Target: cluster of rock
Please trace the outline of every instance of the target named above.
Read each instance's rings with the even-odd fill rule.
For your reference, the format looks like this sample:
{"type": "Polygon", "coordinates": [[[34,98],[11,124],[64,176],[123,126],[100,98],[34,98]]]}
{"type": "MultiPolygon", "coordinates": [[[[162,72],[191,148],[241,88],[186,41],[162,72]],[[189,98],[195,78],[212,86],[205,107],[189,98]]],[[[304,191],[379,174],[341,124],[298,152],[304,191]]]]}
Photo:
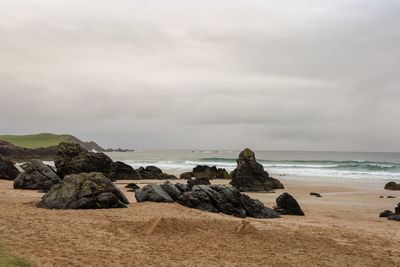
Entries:
{"type": "Polygon", "coordinates": [[[177,177],[176,176],[167,174],[162,172],[162,170],[155,166],[149,166],[145,167],[140,167],[138,170],[138,171],[140,175],[140,179],[157,179],[161,180],[166,179],[177,179],[177,177]]]}
{"type": "Polygon", "coordinates": [[[0,178],[3,179],[9,180],[13,180],[18,176],[19,172],[18,170],[11,161],[1,156],[0,157],[0,178]]]}
{"type": "Polygon", "coordinates": [[[123,193],[107,178],[101,173],[94,172],[88,173],[73,174],[65,176],[62,182],[51,187],[49,191],[42,197],[42,199],[37,206],[41,208],[56,209],[88,209],[111,208],[122,208],[127,206],[129,202],[123,193]]]}
{"type": "Polygon", "coordinates": [[[385,185],[384,189],[389,190],[400,191],[400,184],[398,184],[395,182],[389,182],[385,185]]]}
{"type": "Polygon", "coordinates": [[[45,165],[42,161],[33,159],[21,165],[21,167],[24,171],[24,173],[19,174],[17,178],[14,181],[14,189],[24,189],[41,190],[46,191],[50,189],[53,185],[61,183],[62,181],[53,169],[49,166],[45,165]]]}
{"type": "Polygon", "coordinates": [[[400,221],[400,202],[399,204],[398,202],[397,207],[395,207],[395,212],[393,212],[389,210],[385,210],[384,212],[380,213],[379,217],[385,217],[389,219],[387,220],[391,220],[400,221]]]}
{"type": "Polygon", "coordinates": [[[167,181],[162,184],[150,184],[135,192],[135,197],[138,202],[150,201],[157,202],[163,202],[170,203],[175,202],[187,207],[213,212],[218,212],[239,217],[271,218],[275,218],[279,217],[279,213],[263,205],[264,204],[258,200],[250,198],[249,196],[242,194],[233,186],[217,185],[196,185],[191,188],[187,185],[178,183],[176,184],[167,181]]]}
{"type": "Polygon", "coordinates": [[[230,174],[223,168],[218,168],[215,166],[199,165],[195,167],[194,167],[192,171],[183,173],[180,176],[181,179],[190,179],[194,177],[195,178],[206,178],[210,180],[215,179],[230,179],[230,174]]]}
{"type": "Polygon", "coordinates": [[[284,189],[283,184],[277,179],[268,176],[270,175],[265,171],[262,165],[257,162],[254,152],[248,148],[247,148],[241,152],[237,160],[237,168],[231,173],[231,177],[232,181],[229,183],[240,191],[249,192],[261,192],[270,191],[274,189],[284,189]]]}

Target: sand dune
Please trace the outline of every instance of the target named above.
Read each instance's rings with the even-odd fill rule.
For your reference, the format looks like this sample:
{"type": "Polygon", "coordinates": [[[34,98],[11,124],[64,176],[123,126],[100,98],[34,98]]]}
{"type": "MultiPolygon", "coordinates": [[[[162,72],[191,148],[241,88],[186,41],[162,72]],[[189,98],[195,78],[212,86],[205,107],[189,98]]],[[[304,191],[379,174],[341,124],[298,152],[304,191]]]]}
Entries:
{"type": "MultiPolygon", "coordinates": [[[[26,257],[40,266],[315,266],[400,266],[400,223],[377,218],[379,211],[393,207],[400,199],[380,199],[379,195],[388,193],[380,190],[359,189],[343,186],[310,186],[290,180],[285,182],[288,191],[297,198],[306,214],[305,217],[286,216],[279,219],[263,220],[250,218],[242,219],[220,214],[215,214],[187,208],[176,204],[150,203],[134,203],[134,193],[124,191],[122,182],[117,183],[132,202],[127,209],[99,210],[48,210],[35,208],[35,204],[42,194],[34,191],[13,190],[11,181],[0,181],[0,239],[13,254],[26,257]],[[311,190],[329,194],[320,198],[313,198],[308,195],[311,190]]],[[[272,206],[276,197],[282,190],[274,194],[253,193],[249,195],[261,199],[267,206],[272,206]]],[[[389,192],[393,195],[400,197],[399,192],[389,192]]],[[[220,184],[225,181],[213,181],[220,184]]]]}

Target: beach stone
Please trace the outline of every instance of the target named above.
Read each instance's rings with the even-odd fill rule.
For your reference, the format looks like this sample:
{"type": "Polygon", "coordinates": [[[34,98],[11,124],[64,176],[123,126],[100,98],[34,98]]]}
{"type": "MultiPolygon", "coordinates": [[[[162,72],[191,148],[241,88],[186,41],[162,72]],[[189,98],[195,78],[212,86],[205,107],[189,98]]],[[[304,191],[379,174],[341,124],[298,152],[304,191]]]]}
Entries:
{"type": "Polygon", "coordinates": [[[397,207],[395,207],[395,214],[400,215],[400,202],[399,204],[398,202],[397,207]]]}
{"type": "Polygon", "coordinates": [[[108,176],[112,181],[119,180],[136,180],[140,179],[140,175],[138,171],[132,168],[131,166],[119,161],[118,161],[111,163],[111,168],[108,176]]]}
{"type": "Polygon", "coordinates": [[[71,143],[67,142],[63,142],[59,144],[57,154],[54,161],[58,173],[60,177],[63,177],[70,174],[74,174],[96,172],[102,172],[107,178],[111,170],[111,166],[113,162],[108,156],[103,153],[90,152],[83,148],[78,144],[71,143]]]}
{"type": "Polygon", "coordinates": [[[11,161],[1,156],[0,157],[0,179],[10,180],[14,180],[19,174],[19,172],[18,170],[11,161]]]}
{"type": "Polygon", "coordinates": [[[269,191],[273,189],[278,189],[284,186],[276,179],[270,179],[268,172],[264,171],[263,166],[257,162],[254,152],[248,148],[247,148],[241,152],[237,160],[237,168],[230,174],[232,181],[229,183],[240,191],[249,192],[262,192],[269,191]]]}
{"type": "Polygon", "coordinates": [[[24,173],[21,173],[14,181],[13,187],[16,189],[22,189],[41,190],[46,191],[50,189],[53,185],[61,183],[61,180],[52,168],[42,162],[43,161],[33,159],[21,165],[21,167],[24,171],[24,173]]]}
{"type": "Polygon", "coordinates": [[[54,186],[43,196],[41,201],[38,203],[38,207],[52,209],[91,209],[114,208],[121,208],[126,207],[129,202],[123,193],[106,177],[102,173],[96,172],[92,172],[90,173],[84,173],[67,175],[61,183],[54,186]]]}
{"type": "Polygon", "coordinates": [[[129,191],[133,191],[133,193],[136,189],[137,190],[141,188],[135,183],[129,183],[124,187],[129,189],[127,190],[129,191]]]}
{"type": "Polygon", "coordinates": [[[392,199],[393,198],[397,198],[394,196],[387,196],[387,198],[392,199]]]}
{"type": "Polygon", "coordinates": [[[162,172],[162,170],[155,166],[149,166],[145,167],[140,167],[138,170],[140,174],[141,179],[157,179],[155,180],[177,179],[177,177],[176,176],[167,174],[162,172]]]}
{"type": "Polygon", "coordinates": [[[280,214],[285,215],[295,215],[304,216],[304,212],[302,210],[300,206],[293,196],[292,196],[288,193],[286,192],[282,194],[276,199],[277,206],[273,209],[276,211],[280,214]]]}
{"type": "Polygon", "coordinates": [[[400,191],[400,184],[398,184],[394,182],[389,182],[385,185],[384,189],[389,190],[391,190],[400,191]]]}
{"type": "Polygon", "coordinates": [[[382,212],[379,214],[379,217],[389,217],[395,214],[393,212],[389,210],[386,210],[382,212]]]}
{"type": "Polygon", "coordinates": [[[195,185],[209,185],[211,184],[208,178],[204,177],[200,178],[188,179],[187,182],[188,186],[190,189],[195,185]]]}
{"type": "Polygon", "coordinates": [[[186,172],[181,174],[180,175],[180,179],[186,179],[184,180],[190,179],[195,176],[194,175],[192,172],[186,172]]]}
{"type": "Polygon", "coordinates": [[[390,216],[389,215],[388,220],[400,221],[400,215],[395,215],[397,214],[390,216]]]}
{"type": "Polygon", "coordinates": [[[210,167],[206,165],[199,165],[195,167],[194,167],[192,172],[194,176],[194,177],[199,178],[204,178],[213,179],[213,177],[211,177],[210,167]]]}
{"type": "Polygon", "coordinates": [[[136,190],[135,195],[137,202],[143,202],[147,201],[156,202],[163,202],[170,203],[174,202],[174,201],[168,193],[158,184],[150,184],[138,190],[136,190]]]}
{"type": "Polygon", "coordinates": [[[322,197],[319,193],[313,192],[311,192],[310,195],[313,196],[318,197],[322,197]]]}

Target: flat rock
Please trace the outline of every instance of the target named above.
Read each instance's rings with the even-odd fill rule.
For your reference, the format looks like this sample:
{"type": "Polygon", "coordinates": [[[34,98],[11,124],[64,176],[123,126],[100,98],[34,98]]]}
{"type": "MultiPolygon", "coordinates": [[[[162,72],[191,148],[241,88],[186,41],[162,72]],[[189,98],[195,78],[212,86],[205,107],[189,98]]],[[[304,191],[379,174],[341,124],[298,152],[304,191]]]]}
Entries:
{"type": "Polygon", "coordinates": [[[391,190],[400,191],[400,184],[398,184],[394,182],[389,182],[385,185],[384,189],[389,190],[391,190]]]}

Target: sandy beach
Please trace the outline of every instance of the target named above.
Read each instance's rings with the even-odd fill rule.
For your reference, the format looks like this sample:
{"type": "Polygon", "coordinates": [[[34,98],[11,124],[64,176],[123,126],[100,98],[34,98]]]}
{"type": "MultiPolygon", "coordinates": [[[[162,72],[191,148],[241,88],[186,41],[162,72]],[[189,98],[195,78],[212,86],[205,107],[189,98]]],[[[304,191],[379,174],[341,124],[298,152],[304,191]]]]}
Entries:
{"type": "MultiPolygon", "coordinates": [[[[279,177],[287,188],[273,193],[248,193],[251,197],[259,199],[269,207],[273,206],[278,195],[283,192],[289,192],[298,200],[306,216],[284,216],[278,219],[259,219],[249,218],[243,219],[191,209],[175,204],[153,203],[136,203],[134,193],[126,191],[124,187],[129,181],[116,181],[117,186],[126,194],[131,203],[127,209],[95,210],[47,210],[34,207],[43,194],[35,191],[13,189],[11,181],[0,180],[0,240],[12,254],[25,257],[37,266],[400,266],[400,223],[377,217],[380,211],[393,208],[400,200],[400,192],[382,190],[384,184],[336,183],[309,180],[305,177],[279,177]],[[313,191],[322,194],[323,198],[316,198],[308,195],[313,191]],[[388,194],[398,198],[387,199],[388,194]]],[[[224,184],[228,180],[213,180],[213,183],[224,184]]],[[[135,181],[142,186],[151,181],[135,181]]]]}

